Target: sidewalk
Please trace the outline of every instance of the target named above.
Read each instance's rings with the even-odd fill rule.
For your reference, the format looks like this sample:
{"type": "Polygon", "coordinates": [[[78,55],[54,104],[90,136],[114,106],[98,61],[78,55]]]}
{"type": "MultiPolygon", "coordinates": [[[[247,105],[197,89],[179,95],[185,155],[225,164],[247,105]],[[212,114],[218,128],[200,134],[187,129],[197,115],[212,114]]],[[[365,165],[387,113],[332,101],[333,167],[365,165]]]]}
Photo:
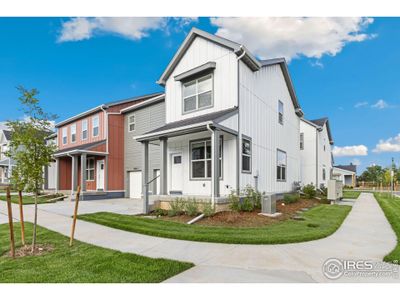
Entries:
{"type": "MultiPolygon", "coordinates": [[[[337,232],[324,239],[303,243],[276,245],[234,245],[185,241],[154,237],[114,229],[99,225],[78,220],[76,232],[76,238],[85,242],[112,249],[139,254],[155,258],[159,257],[192,262],[197,266],[170,279],[166,282],[313,282],[400,282],[400,279],[384,278],[343,278],[333,281],[329,280],[323,275],[322,270],[323,263],[329,258],[350,259],[366,259],[376,261],[382,261],[383,257],[396,246],[396,237],[379,206],[372,194],[363,193],[355,203],[351,212],[337,232]]],[[[68,236],[70,234],[71,218],[65,215],[47,211],[39,205],[39,225],[68,236]]],[[[33,207],[25,207],[26,220],[32,220],[33,212],[33,207]]],[[[6,210],[5,201],[0,201],[0,214],[4,214],[6,210]]],[[[13,205],[14,216],[18,216],[17,206],[13,205]]]]}

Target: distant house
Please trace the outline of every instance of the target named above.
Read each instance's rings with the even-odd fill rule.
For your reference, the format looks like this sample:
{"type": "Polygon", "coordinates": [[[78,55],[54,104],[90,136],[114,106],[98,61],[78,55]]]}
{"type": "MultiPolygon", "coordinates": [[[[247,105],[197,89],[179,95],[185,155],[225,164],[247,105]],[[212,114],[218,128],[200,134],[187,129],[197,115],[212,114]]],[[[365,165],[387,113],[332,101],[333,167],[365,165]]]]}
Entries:
{"type": "Polygon", "coordinates": [[[124,186],[124,117],[120,111],[125,108],[161,94],[157,93],[103,104],[56,124],[58,149],[54,156],[56,163],[56,189],[61,192],[74,194],[79,184],[83,195],[87,199],[124,197],[125,193],[124,186]]]}
{"type": "Polygon", "coordinates": [[[7,129],[1,129],[0,132],[0,184],[7,184],[10,182],[10,178],[13,166],[15,165],[14,161],[5,155],[5,152],[8,151],[11,138],[11,133],[12,132],[7,129]]]}
{"type": "Polygon", "coordinates": [[[356,178],[357,166],[353,164],[349,164],[351,165],[340,165],[334,166],[333,171],[333,179],[339,180],[343,182],[344,185],[354,187],[356,186],[356,178]]]}
{"type": "Polygon", "coordinates": [[[303,185],[312,184],[319,188],[322,186],[327,186],[328,181],[332,176],[333,161],[332,154],[332,146],[334,142],[332,136],[328,118],[324,118],[313,120],[307,120],[302,117],[300,124],[300,142],[301,164],[301,181],[303,185]]]}
{"type": "MultiPolygon", "coordinates": [[[[45,180],[44,183],[44,190],[49,190],[53,191],[57,189],[56,181],[57,175],[56,173],[57,171],[56,161],[54,159],[49,166],[45,167],[44,172],[44,176],[45,180]]],[[[46,139],[46,143],[49,144],[53,144],[57,145],[57,133],[54,133],[49,135],[46,139]]]]}

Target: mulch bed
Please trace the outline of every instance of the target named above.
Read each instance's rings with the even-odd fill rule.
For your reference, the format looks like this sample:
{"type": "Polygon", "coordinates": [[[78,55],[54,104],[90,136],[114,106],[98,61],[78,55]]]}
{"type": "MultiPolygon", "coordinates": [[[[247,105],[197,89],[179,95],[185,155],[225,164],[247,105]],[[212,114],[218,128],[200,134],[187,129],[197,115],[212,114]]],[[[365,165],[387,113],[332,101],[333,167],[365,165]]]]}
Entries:
{"type": "MultiPolygon", "coordinates": [[[[202,219],[194,224],[209,226],[241,227],[257,227],[277,223],[281,221],[289,219],[298,214],[299,211],[304,208],[310,208],[321,203],[315,199],[300,199],[298,202],[290,204],[284,204],[283,201],[277,201],[277,212],[283,213],[278,217],[274,218],[258,215],[261,210],[250,212],[240,212],[226,211],[217,213],[213,216],[202,219]]],[[[182,223],[186,223],[195,217],[185,215],[173,216],[175,217],[163,216],[158,217],[163,220],[173,221],[182,223]]]]}
{"type": "MultiPolygon", "coordinates": [[[[52,245],[46,244],[42,244],[44,245],[36,245],[35,248],[34,252],[32,252],[32,245],[26,245],[19,248],[15,249],[15,258],[20,258],[28,256],[40,256],[53,251],[54,247],[52,245]]],[[[11,253],[7,252],[4,256],[11,257],[11,253]]]]}

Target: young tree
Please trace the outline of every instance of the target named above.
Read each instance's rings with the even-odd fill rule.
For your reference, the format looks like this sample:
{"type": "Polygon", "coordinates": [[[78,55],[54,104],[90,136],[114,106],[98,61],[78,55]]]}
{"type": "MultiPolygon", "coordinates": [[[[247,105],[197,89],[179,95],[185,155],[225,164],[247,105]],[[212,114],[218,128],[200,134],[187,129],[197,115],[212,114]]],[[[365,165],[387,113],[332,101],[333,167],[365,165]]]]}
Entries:
{"type": "Polygon", "coordinates": [[[25,178],[21,169],[21,165],[17,165],[12,169],[11,178],[11,182],[12,186],[14,186],[18,192],[19,200],[20,219],[21,227],[21,237],[22,245],[25,245],[25,229],[24,224],[23,207],[23,203],[22,192],[25,188],[26,184],[25,178]]]}
{"type": "Polygon", "coordinates": [[[51,133],[52,127],[51,121],[55,120],[56,116],[45,112],[40,106],[37,97],[39,92],[36,89],[28,90],[21,86],[18,89],[21,95],[19,99],[22,106],[21,110],[25,115],[24,120],[7,121],[7,124],[11,131],[11,138],[9,150],[7,155],[15,161],[17,170],[23,178],[25,190],[34,193],[35,197],[35,206],[34,223],[32,243],[32,252],[35,252],[37,232],[37,198],[42,189],[44,181],[44,168],[50,165],[51,160],[55,150],[55,145],[47,145],[45,139],[51,133]]]}

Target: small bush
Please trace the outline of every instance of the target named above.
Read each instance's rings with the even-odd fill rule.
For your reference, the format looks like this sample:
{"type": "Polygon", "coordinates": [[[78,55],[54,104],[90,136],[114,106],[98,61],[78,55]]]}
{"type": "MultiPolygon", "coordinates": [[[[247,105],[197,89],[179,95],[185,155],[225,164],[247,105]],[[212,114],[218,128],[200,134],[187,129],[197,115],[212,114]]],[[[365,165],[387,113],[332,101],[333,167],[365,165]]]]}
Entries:
{"type": "Polygon", "coordinates": [[[240,205],[240,211],[243,211],[250,212],[254,210],[254,203],[251,198],[247,197],[245,197],[240,205]]]}
{"type": "Polygon", "coordinates": [[[185,211],[187,215],[192,216],[196,216],[198,213],[198,205],[195,200],[196,199],[189,199],[189,200],[185,202],[185,211]]]}
{"type": "Polygon", "coordinates": [[[286,204],[290,204],[298,202],[299,198],[299,195],[297,194],[286,194],[285,193],[283,202],[286,204]]]}
{"type": "Polygon", "coordinates": [[[240,211],[240,199],[238,195],[237,196],[233,190],[228,197],[229,204],[229,208],[233,211],[240,211]]]}
{"type": "Polygon", "coordinates": [[[316,190],[314,185],[312,184],[308,184],[303,187],[303,192],[306,196],[306,197],[310,199],[315,197],[316,195],[316,190]]]}
{"type": "Polygon", "coordinates": [[[261,209],[261,205],[263,194],[257,191],[252,187],[249,185],[248,185],[244,188],[243,193],[245,196],[245,200],[247,197],[252,204],[253,205],[253,209],[261,209]]]}
{"type": "Polygon", "coordinates": [[[164,216],[168,214],[169,213],[165,210],[160,208],[156,208],[154,211],[154,214],[157,216],[164,216]]]}
{"type": "Polygon", "coordinates": [[[169,217],[170,216],[174,216],[182,214],[184,210],[185,206],[185,202],[180,198],[176,198],[174,201],[170,202],[170,208],[168,212],[169,217]]]}
{"type": "Polygon", "coordinates": [[[215,214],[215,210],[211,202],[206,202],[204,203],[203,204],[203,208],[202,206],[203,211],[202,211],[205,217],[209,217],[215,214]]]}

